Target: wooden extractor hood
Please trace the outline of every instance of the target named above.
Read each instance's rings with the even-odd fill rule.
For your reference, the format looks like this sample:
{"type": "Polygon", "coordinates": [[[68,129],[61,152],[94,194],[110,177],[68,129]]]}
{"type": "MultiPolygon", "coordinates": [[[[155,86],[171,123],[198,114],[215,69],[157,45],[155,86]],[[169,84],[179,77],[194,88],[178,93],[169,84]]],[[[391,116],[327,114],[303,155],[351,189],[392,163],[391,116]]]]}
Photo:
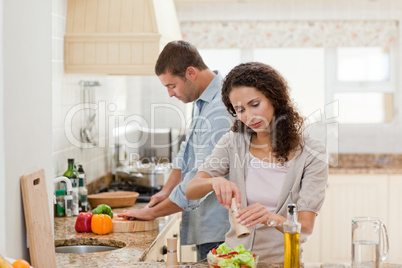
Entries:
{"type": "Polygon", "coordinates": [[[68,0],[67,8],[66,29],[64,40],[64,53],[65,73],[105,74],[110,75],[154,75],[154,66],[160,52],[168,41],[181,39],[180,29],[173,0],[68,0]]]}

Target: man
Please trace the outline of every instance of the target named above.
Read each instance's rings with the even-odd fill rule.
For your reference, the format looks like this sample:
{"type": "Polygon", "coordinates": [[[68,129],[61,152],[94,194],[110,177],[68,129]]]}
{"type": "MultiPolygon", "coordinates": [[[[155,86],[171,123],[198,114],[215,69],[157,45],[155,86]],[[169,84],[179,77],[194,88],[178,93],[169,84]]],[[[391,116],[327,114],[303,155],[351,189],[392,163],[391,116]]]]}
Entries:
{"type": "Polygon", "coordinates": [[[185,185],[196,175],[199,166],[203,163],[223,134],[228,131],[232,123],[232,118],[224,107],[221,98],[221,89],[223,78],[217,71],[213,71],[208,68],[194,46],[184,41],[173,41],[166,45],[159,57],[155,67],[155,71],[162,84],[166,87],[170,97],[175,97],[185,103],[193,102],[193,116],[190,129],[185,142],[181,144],[180,150],[173,162],[173,170],[167,182],[160,192],[154,195],[144,209],[126,211],[118,216],[150,220],[182,211],[181,245],[197,244],[198,260],[204,260],[211,249],[221,244],[225,239],[225,234],[229,230],[228,211],[217,202],[216,195],[208,195],[203,202],[185,200],[185,185]]]}

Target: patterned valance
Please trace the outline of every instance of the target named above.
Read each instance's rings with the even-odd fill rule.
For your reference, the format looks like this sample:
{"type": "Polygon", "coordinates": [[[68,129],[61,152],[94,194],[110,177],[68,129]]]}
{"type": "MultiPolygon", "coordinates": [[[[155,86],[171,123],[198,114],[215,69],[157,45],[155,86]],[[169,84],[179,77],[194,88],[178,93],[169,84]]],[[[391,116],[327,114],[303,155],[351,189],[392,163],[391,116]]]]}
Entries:
{"type": "Polygon", "coordinates": [[[181,29],[183,38],[199,48],[256,48],[279,47],[320,47],[361,46],[387,46],[396,41],[398,37],[398,21],[369,21],[254,21],[240,22],[230,21],[226,22],[222,21],[202,22],[181,22],[181,29]]]}

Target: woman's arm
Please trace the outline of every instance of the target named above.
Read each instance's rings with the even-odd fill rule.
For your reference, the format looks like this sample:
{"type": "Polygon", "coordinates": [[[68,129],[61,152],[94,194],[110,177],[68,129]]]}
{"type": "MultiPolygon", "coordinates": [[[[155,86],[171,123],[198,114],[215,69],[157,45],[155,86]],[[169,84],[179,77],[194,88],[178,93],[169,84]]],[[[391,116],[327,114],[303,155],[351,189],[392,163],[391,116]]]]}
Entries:
{"type": "Polygon", "coordinates": [[[212,178],[208,173],[202,171],[197,173],[195,177],[186,185],[185,192],[186,199],[190,200],[194,200],[199,199],[203,197],[207,194],[213,190],[212,185],[209,179],[212,178]]]}
{"type": "Polygon", "coordinates": [[[234,196],[237,202],[237,206],[240,207],[241,201],[241,195],[237,185],[233,183],[222,177],[216,177],[212,178],[208,173],[201,171],[186,185],[185,195],[188,200],[193,200],[202,198],[210,192],[214,191],[220,204],[229,209],[231,205],[231,201],[234,196]]]}

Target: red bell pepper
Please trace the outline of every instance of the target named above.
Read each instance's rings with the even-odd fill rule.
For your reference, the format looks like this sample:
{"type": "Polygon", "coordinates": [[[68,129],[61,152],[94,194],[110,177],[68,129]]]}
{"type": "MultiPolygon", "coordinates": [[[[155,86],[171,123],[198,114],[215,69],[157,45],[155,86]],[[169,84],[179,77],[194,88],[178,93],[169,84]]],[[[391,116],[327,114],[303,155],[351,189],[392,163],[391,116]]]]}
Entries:
{"type": "Polygon", "coordinates": [[[91,228],[91,222],[93,214],[90,212],[81,212],[77,217],[75,225],[75,230],[78,232],[84,232],[88,233],[92,231],[91,228]]]}

